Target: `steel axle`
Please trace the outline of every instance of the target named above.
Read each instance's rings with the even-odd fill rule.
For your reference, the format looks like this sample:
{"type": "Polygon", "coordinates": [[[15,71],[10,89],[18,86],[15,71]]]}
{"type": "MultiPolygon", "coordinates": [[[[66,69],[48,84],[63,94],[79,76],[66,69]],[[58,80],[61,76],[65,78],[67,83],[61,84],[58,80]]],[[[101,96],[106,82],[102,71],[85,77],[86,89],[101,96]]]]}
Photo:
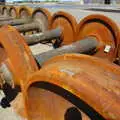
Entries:
{"type": "Polygon", "coordinates": [[[7,25],[5,24],[10,25],[14,25],[12,26],[23,24],[28,23],[32,21],[33,20],[29,18],[27,19],[15,19],[7,21],[4,21],[0,22],[0,26],[7,25]]]}

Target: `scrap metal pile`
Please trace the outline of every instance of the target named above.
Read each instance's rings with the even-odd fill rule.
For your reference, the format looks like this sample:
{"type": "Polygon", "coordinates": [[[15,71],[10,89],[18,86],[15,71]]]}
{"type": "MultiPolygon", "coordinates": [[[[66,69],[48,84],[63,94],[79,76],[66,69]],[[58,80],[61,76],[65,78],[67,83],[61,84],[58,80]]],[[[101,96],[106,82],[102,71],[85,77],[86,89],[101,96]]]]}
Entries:
{"type": "Polygon", "coordinates": [[[97,9],[93,6],[89,7],[77,5],[50,4],[38,4],[40,5],[12,6],[0,6],[0,14],[1,12],[0,21],[0,89],[4,91],[5,96],[1,102],[2,107],[10,106],[10,104],[13,100],[18,102],[15,108],[17,113],[24,118],[31,120],[103,120],[120,120],[120,44],[120,10],[114,7],[109,11],[106,7],[97,9]],[[29,48],[40,43],[53,46],[53,49],[46,52],[41,53],[40,45],[37,49],[39,52],[35,53],[29,48]],[[22,93],[22,96],[18,95],[22,93]]]}

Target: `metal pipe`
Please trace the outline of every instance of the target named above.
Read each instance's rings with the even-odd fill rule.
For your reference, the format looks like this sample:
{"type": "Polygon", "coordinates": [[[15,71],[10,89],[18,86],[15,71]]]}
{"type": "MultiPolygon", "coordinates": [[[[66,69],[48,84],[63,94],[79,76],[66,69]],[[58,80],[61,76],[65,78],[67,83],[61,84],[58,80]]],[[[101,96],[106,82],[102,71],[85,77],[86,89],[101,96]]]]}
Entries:
{"type": "Polygon", "coordinates": [[[99,43],[96,39],[97,38],[90,37],[88,38],[86,38],[86,39],[75,42],[73,44],[64,46],[56,49],[55,50],[51,50],[47,52],[45,52],[41,54],[36,55],[34,56],[39,65],[41,65],[46,61],[55,56],[64,54],[69,53],[88,53],[88,54],[94,51],[95,53],[96,47],[97,47],[99,43]]]}

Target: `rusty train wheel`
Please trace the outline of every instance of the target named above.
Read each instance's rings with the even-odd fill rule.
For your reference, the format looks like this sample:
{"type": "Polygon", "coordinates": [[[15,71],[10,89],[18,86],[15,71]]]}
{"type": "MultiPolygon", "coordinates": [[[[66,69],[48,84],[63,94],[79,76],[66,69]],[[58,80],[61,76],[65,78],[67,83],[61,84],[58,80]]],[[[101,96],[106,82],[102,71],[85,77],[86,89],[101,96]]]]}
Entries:
{"type": "Polygon", "coordinates": [[[11,6],[9,9],[9,16],[13,17],[14,18],[18,18],[19,16],[19,7],[11,6]]]}
{"type": "Polygon", "coordinates": [[[3,6],[2,9],[2,15],[7,16],[8,16],[8,10],[7,6],[3,6]]]}
{"type": "Polygon", "coordinates": [[[42,32],[48,30],[51,18],[51,14],[47,9],[43,8],[38,8],[34,10],[32,14],[33,19],[36,21],[40,22],[40,23],[42,26],[42,32]]]}
{"type": "Polygon", "coordinates": [[[21,6],[19,9],[19,18],[25,18],[33,16],[32,15],[33,9],[29,7],[25,6],[21,6]]]}
{"type": "Polygon", "coordinates": [[[61,27],[63,32],[62,34],[64,34],[60,37],[62,37],[62,45],[70,44],[71,43],[75,41],[76,37],[76,29],[77,23],[74,17],[68,13],[60,11],[60,12],[55,13],[52,18],[50,26],[51,30],[52,29],[59,27],[61,27]]]}
{"type": "MultiPolygon", "coordinates": [[[[25,6],[21,6],[19,9],[19,18],[27,18],[32,17],[32,15],[33,9],[29,7],[25,6]]],[[[26,32],[23,34],[32,34],[32,32],[26,32]]]]}
{"type": "MultiPolygon", "coordinates": [[[[65,119],[66,112],[70,110],[72,108],[76,108],[82,115],[82,120],[90,120],[88,119],[97,120],[103,120],[107,119],[114,120],[118,120],[119,118],[120,110],[119,112],[120,104],[119,93],[120,89],[119,85],[120,81],[119,79],[120,75],[120,71],[119,67],[110,63],[105,62],[102,60],[90,56],[80,55],[76,55],[72,54],[70,55],[58,56],[54,58],[53,58],[47,62],[45,64],[39,72],[37,72],[33,75],[27,80],[28,82],[22,86],[22,90],[25,102],[25,110],[27,113],[27,117],[31,120],[35,119],[36,120],[41,120],[45,119],[46,120],[50,119],[55,120],[56,118],[62,120],[71,120],[69,119],[65,119]],[[109,73],[113,74],[110,76],[106,75],[109,73]],[[113,71],[114,68],[114,73],[113,71]]],[[[72,113],[73,112],[71,112],[70,117],[72,113]]]]}
{"type": "Polygon", "coordinates": [[[117,25],[109,18],[103,15],[90,15],[86,17],[82,20],[81,21],[78,26],[77,31],[77,38],[78,40],[83,39],[90,36],[96,37],[97,39],[100,43],[99,47],[98,45],[99,51],[94,55],[100,57],[107,59],[111,61],[115,61],[118,45],[120,38],[120,31],[117,25]]]}
{"type": "Polygon", "coordinates": [[[32,120],[35,118],[37,120],[45,120],[43,119],[49,120],[49,118],[53,120],[56,120],[56,118],[59,120],[73,120],[73,118],[76,120],[89,120],[94,118],[94,120],[104,120],[102,116],[100,115],[93,109],[81,100],[77,98],[74,94],[72,94],[64,89],[53,84],[52,84],[45,82],[37,82],[33,84],[32,84],[28,90],[28,99],[30,99],[28,104],[30,104],[31,105],[27,108],[32,110],[28,113],[31,120],[32,120]],[[37,103],[33,105],[32,103],[33,101],[29,98],[33,95],[31,94],[34,94],[34,102],[37,103]],[[40,111],[38,112],[33,112],[37,106],[37,111],[40,111]],[[41,97],[41,98],[39,97],[40,95],[41,97]],[[47,98],[45,97],[48,96],[47,98]],[[38,102],[39,99],[39,104],[38,102]],[[41,104],[43,105],[40,105],[41,104]],[[57,114],[54,114],[55,113],[57,114]]]}
{"type": "Polygon", "coordinates": [[[16,85],[20,85],[22,78],[26,78],[28,75],[32,73],[38,69],[31,52],[28,47],[24,41],[25,41],[23,37],[19,34],[15,28],[10,26],[5,26],[0,29],[0,57],[0,73],[1,71],[0,78],[2,79],[6,82],[8,82],[11,86],[16,85]],[[9,76],[10,79],[6,78],[9,76]]]}

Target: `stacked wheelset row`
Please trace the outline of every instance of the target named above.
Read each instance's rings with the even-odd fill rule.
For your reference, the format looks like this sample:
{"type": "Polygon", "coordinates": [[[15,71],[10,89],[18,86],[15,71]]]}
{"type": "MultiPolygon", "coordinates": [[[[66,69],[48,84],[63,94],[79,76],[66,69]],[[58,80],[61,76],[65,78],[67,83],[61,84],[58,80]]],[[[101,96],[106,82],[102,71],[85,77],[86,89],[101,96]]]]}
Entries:
{"type": "MultiPolygon", "coordinates": [[[[105,42],[106,41],[108,42],[106,47],[110,48],[109,47],[118,48],[119,44],[119,25],[117,26],[113,21],[106,17],[102,15],[94,15],[86,17],[84,17],[88,15],[92,12],[88,12],[84,11],[79,17],[78,14],[80,13],[75,14],[75,12],[81,12],[83,11],[79,11],[72,9],[73,10],[68,9],[68,8],[63,11],[65,11],[69,10],[72,14],[73,16],[65,12],[55,12],[61,10],[61,8],[56,9],[53,6],[54,10],[51,10],[52,9],[50,5],[50,8],[47,9],[43,8],[36,8],[33,13],[32,11],[34,10],[27,7],[20,7],[20,11],[19,13],[21,17],[26,16],[28,16],[27,17],[32,15],[34,20],[35,19],[37,18],[37,22],[39,22],[30,28],[36,28],[36,25],[39,29],[39,25],[37,24],[42,24],[41,27],[41,31],[44,31],[48,29],[48,28],[53,29],[51,28],[56,28],[60,26],[62,29],[62,31],[64,39],[62,44],[68,44],[72,42],[76,39],[84,39],[85,37],[89,36],[93,36],[101,41],[101,40],[105,42]],[[53,14],[52,21],[51,19],[51,15],[50,12],[53,14]],[[103,33],[100,31],[104,29],[106,31],[103,33]],[[94,25],[94,29],[92,30],[89,28],[93,27],[94,25]],[[78,23],[79,24],[76,30],[77,23],[78,23]],[[85,20],[79,21],[83,18],[85,20]],[[76,37],[76,36],[80,36],[77,38],[76,37]],[[100,27],[98,30],[98,26],[100,27]],[[76,21],[75,19],[77,19],[77,22],[76,21]],[[49,9],[50,11],[51,12],[48,11],[49,9]],[[75,16],[75,18],[72,17],[75,16]],[[85,25],[83,24],[86,23],[85,25]],[[82,30],[80,29],[83,28],[82,30]],[[80,21],[80,23],[78,22],[80,21]],[[89,26],[88,24],[89,22],[89,26]],[[86,27],[87,25],[87,29],[86,27]],[[68,35],[69,33],[69,37],[68,35]],[[103,35],[104,34],[106,35],[103,35]],[[112,40],[113,39],[115,40],[112,40]]],[[[21,29],[18,31],[25,31],[24,26],[19,26],[16,28],[21,29]]],[[[114,17],[114,13],[113,16],[111,15],[110,17],[114,17]]],[[[111,49],[111,51],[114,51],[112,48],[111,49]]],[[[98,13],[97,11],[96,14],[98,13]]],[[[111,14],[113,13],[108,13],[111,14]]],[[[27,26],[26,27],[27,29],[27,26]]]]}
{"type": "Polygon", "coordinates": [[[88,52],[102,58],[104,57],[113,62],[116,58],[117,54],[117,50],[119,39],[119,27],[112,21],[108,18],[104,16],[100,15],[94,15],[84,18],[82,22],[78,25],[79,29],[74,28],[77,26],[77,22],[72,17],[72,22],[67,18],[71,17],[66,13],[62,12],[57,12],[59,13],[55,13],[54,18],[53,26],[50,28],[56,28],[56,26],[60,26],[63,30],[62,39],[62,45],[70,44],[78,40],[81,40],[81,42],[73,43],[67,50],[67,47],[61,47],[53,51],[48,51],[48,53],[44,53],[36,56],[35,57],[39,65],[43,64],[39,72],[34,73],[34,72],[38,70],[38,67],[28,47],[25,42],[24,38],[13,28],[8,26],[1,28],[0,34],[2,47],[1,48],[1,55],[5,55],[1,60],[1,65],[4,71],[2,71],[3,75],[2,78],[9,81],[12,86],[17,85],[21,86],[25,102],[26,102],[26,111],[28,119],[56,119],[56,117],[60,119],[67,119],[77,108],[80,118],[80,113],[81,109],[84,113],[82,113],[83,119],[90,117],[92,119],[119,119],[119,96],[120,72],[119,67],[112,63],[107,61],[106,62],[101,59],[89,56],[72,54],[60,56],[47,60],[54,56],[59,55],[62,53],[73,53],[74,49],[78,53],[84,52],[88,52]],[[96,22],[100,29],[95,28],[94,22],[96,22]],[[105,35],[101,34],[101,30],[106,30],[105,35]],[[87,50],[83,47],[89,47],[87,46],[93,46],[87,50]],[[58,15],[62,17],[63,21],[59,20],[58,15]],[[74,111],[71,114],[65,110],[71,111],[70,110],[74,111]],[[68,38],[71,38],[71,34],[73,36],[72,41],[68,38]],[[94,31],[93,31],[89,28],[94,28],[94,31]],[[70,24],[66,24],[68,20],[70,24]],[[3,73],[7,73],[8,77],[3,73]],[[56,115],[52,114],[56,111],[56,115]],[[104,28],[103,24],[107,25],[104,28]],[[92,41],[91,44],[87,41],[92,41]],[[75,25],[71,30],[73,24],[75,25]],[[105,41],[107,37],[108,41],[105,41]],[[45,101],[44,99],[50,99],[45,101]],[[42,102],[43,106],[40,106],[42,102]],[[72,33],[73,29],[75,31],[72,33]],[[98,91],[100,93],[98,96],[98,91]],[[59,105],[59,110],[57,109],[59,105]],[[113,41],[115,42],[113,45],[113,41]],[[33,72],[34,74],[31,76],[33,72]],[[54,98],[54,102],[52,101],[54,98]],[[67,116],[67,118],[63,117],[67,116]],[[87,25],[86,27],[85,22],[87,25]],[[80,31],[77,33],[78,30],[80,31]],[[49,60],[46,62],[44,61],[49,60]],[[62,96],[63,98],[59,97],[62,96]],[[57,104],[60,103],[60,105],[57,104]]]}

